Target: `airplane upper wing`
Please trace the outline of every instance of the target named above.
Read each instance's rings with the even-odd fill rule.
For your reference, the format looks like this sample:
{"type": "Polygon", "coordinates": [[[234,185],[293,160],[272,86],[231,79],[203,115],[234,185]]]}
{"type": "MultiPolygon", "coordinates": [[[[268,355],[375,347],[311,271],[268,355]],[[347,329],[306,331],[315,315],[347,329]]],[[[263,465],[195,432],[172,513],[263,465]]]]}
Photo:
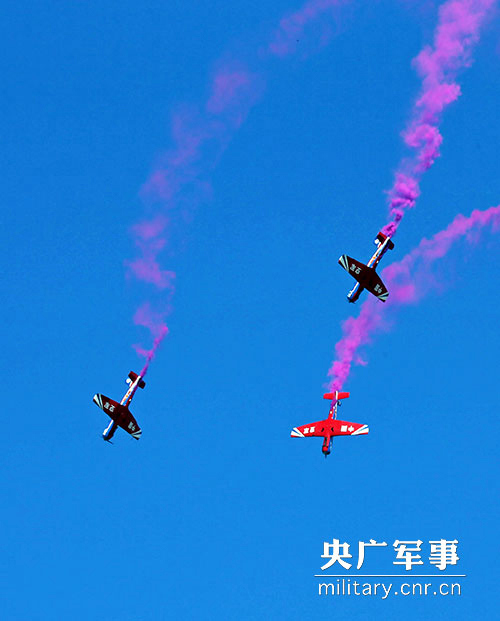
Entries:
{"type": "MultiPolygon", "coordinates": [[[[381,232],[379,232],[374,243],[381,244],[386,241],[387,237],[388,236],[381,232]]],[[[391,250],[394,249],[394,242],[389,238],[388,242],[387,243],[387,249],[391,250]]]]}

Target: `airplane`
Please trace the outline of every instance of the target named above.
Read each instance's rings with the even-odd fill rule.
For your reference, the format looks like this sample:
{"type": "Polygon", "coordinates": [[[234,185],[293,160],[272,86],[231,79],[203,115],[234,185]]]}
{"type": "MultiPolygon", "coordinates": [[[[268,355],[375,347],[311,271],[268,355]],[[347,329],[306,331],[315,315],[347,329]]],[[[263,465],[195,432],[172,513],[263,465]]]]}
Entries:
{"type": "Polygon", "coordinates": [[[104,411],[112,419],[110,423],[103,433],[102,436],[105,441],[110,442],[117,428],[119,426],[137,440],[141,437],[142,431],[128,407],[138,387],[144,389],[145,383],[141,376],[131,371],[125,381],[130,386],[119,404],[117,402],[99,393],[95,394],[93,398],[94,403],[104,411]]]}
{"type": "Polygon", "coordinates": [[[376,267],[385,253],[388,249],[392,250],[395,246],[390,237],[381,232],[379,232],[374,242],[377,246],[377,249],[366,266],[345,254],[340,257],[338,261],[341,266],[356,279],[357,282],[347,296],[348,302],[353,303],[357,301],[362,291],[366,289],[383,302],[387,300],[389,293],[383,282],[375,271],[376,267]]]}
{"type": "Polygon", "coordinates": [[[328,418],[322,421],[317,422],[293,428],[291,432],[291,437],[324,437],[322,451],[326,458],[330,453],[331,442],[334,436],[349,436],[365,435],[369,433],[369,425],[337,420],[337,409],[341,400],[349,397],[351,393],[335,391],[330,393],[323,394],[324,399],[332,400],[328,418]]]}

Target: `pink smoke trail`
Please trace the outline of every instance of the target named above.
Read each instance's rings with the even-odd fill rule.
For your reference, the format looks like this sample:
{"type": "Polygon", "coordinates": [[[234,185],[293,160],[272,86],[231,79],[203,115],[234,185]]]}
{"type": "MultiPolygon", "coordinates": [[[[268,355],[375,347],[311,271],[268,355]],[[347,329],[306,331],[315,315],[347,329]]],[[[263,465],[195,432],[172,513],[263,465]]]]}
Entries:
{"type": "Polygon", "coordinates": [[[442,140],[439,126],[443,110],[461,95],[460,87],[456,80],[458,72],[472,63],[471,53],[474,46],[479,41],[479,32],[497,0],[448,0],[439,8],[439,20],[434,36],[433,46],[426,46],[413,61],[422,80],[422,89],[414,106],[410,122],[402,134],[406,145],[415,151],[413,157],[401,164],[395,174],[395,180],[392,188],[389,192],[390,221],[382,230],[387,234],[394,235],[407,209],[414,207],[420,192],[419,185],[423,173],[431,167],[438,156],[442,140]]]}
{"type": "Polygon", "coordinates": [[[458,214],[447,228],[441,231],[429,240],[424,238],[415,249],[408,254],[400,261],[392,264],[383,270],[382,274],[391,294],[385,306],[372,296],[366,299],[358,316],[347,319],[342,325],[343,336],[335,347],[336,357],[328,373],[331,390],[341,390],[350,373],[353,363],[364,364],[358,353],[360,348],[370,342],[375,333],[388,329],[395,312],[405,305],[416,303],[434,289],[439,288],[439,284],[432,278],[432,268],[435,262],[445,257],[454,243],[463,238],[470,244],[477,243],[479,236],[489,224],[494,232],[500,231],[500,205],[483,211],[475,209],[469,217],[458,214]]]}
{"type": "MultiPolygon", "coordinates": [[[[142,189],[141,194],[150,215],[130,229],[137,252],[136,258],[125,263],[128,275],[139,281],[153,286],[162,296],[153,309],[151,302],[144,303],[135,314],[134,322],[147,328],[156,340],[162,334],[159,343],[168,331],[165,320],[170,310],[174,290],[175,272],[161,267],[160,256],[168,247],[168,239],[174,219],[188,218],[190,210],[198,203],[209,198],[211,194],[209,174],[215,167],[234,134],[243,123],[251,109],[261,96],[264,86],[264,80],[261,74],[251,71],[239,61],[223,59],[219,62],[210,83],[205,101],[197,107],[182,107],[172,116],[171,127],[174,146],[161,157],[142,189]]],[[[309,0],[302,8],[291,16],[280,21],[280,26],[273,36],[275,43],[268,46],[268,50],[272,55],[283,56],[294,50],[284,50],[287,39],[295,36],[324,13],[344,4],[348,4],[352,0],[309,0]]],[[[136,344],[135,350],[150,361],[155,349],[149,351],[136,344]]]]}
{"type": "Polygon", "coordinates": [[[141,325],[149,329],[154,338],[153,344],[151,350],[145,350],[142,346],[137,344],[133,346],[137,354],[146,358],[145,364],[140,374],[143,378],[149,367],[149,365],[161,343],[168,333],[168,328],[162,320],[162,316],[157,313],[152,309],[150,304],[146,302],[137,310],[134,316],[134,324],[141,325]]]}
{"type": "Polygon", "coordinates": [[[153,285],[158,289],[173,292],[174,273],[160,267],[158,257],[167,244],[166,230],[171,220],[166,216],[178,207],[183,208],[187,202],[191,205],[210,195],[210,185],[205,176],[213,169],[235,130],[242,124],[253,104],[260,95],[262,79],[240,66],[226,63],[219,68],[212,80],[208,97],[203,106],[196,110],[181,109],[172,118],[172,137],[176,145],[164,155],[142,188],[142,197],[154,213],[150,218],[134,225],[131,232],[140,257],[127,263],[129,273],[139,280],[153,285]],[[189,197],[183,194],[189,190],[189,197]]]}
{"type": "Polygon", "coordinates": [[[169,228],[174,215],[178,218],[186,217],[186,209],[191,208],[210,195],[210,186],[207,175],[216,165],[232,135],[243,122],[252,106],[258,98],[262,89],[262,79],[237,63],[224,62],[220,65],[211,82],[209,94],[204,104],[197,109],[181,109],[172,118],[172,136],[175,144],[173,148],[164,154],[142,189],[142,197],[152,215],[132,227],[131,233],[139,255],[133,260],[126,263],[129,275],[140,281],[151,285],[163,295],[153,308],[152,302],[145,302],[134,315],[134,324],[146,327],[155,339],[153,349],[148,351],[139,346],[135,346],[136,351],[147,358],[146,369],[159,344],[168,332],[165,321],[171,306],[170,302],[174,292],[175,272],[161,268],[159,255],[167,246],[169,228]]]}
{"type": "Polygon", "coordinates": [[[141,377],[145,376],[148,370],[151,361],[155,355],[157,350],[165,336],[166,336],[168,332],[168,328],[164,325],[159,334],[155,338],[153,342],[152,348],[148,351],[141,350],[136,346],[136,351],[146,357],[145,363],[140,373],[141,377]]]}
{"type": "MultiPolygon", "coordinates": [[[[303,36],[305,31],[312,23],[316,21],[326,13],[329,13],[335,20],[339,15],[339,10],[346,5],[351,4],[352,0],[309,0],[300,9],[289,15],[281,19],[272,39],[268,46],[268,51],[272,54],[279,57],[284,57],[297,52],[297,44],[303,36]]],[[[324,22],[322,25],[322,30],[316,37],[316,44],[322,47],[328,43],[332,35],[331,24],[324,22]]]]}

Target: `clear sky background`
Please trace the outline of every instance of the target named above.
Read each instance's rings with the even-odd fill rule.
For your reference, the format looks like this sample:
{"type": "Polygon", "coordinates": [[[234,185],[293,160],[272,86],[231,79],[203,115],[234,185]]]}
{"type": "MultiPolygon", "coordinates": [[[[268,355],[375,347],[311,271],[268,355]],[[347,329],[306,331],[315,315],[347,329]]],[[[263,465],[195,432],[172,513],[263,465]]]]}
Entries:
{"type": "MultiPolygon", "coordinates": [[[[329,408],[322,395],[342,321],[356,311],[344,298],[352,283],[336,262],[342,252],[367,260],[373,251],[372,239],[386,220],[386,195],[404,148],[400,136],[420,85],[410,61],[433,36],[437,2],[356,2],[344,15],[328,46],[315,46],[316,30],[304,34],[302,50],[286,59],[259,59],[256,50],[267,43],[280,18],[301,6],[298,2],[133,2],[61,1],[10,4],[2,16],[2,306],[3,440],[1,454],[0,616],[7,620],[310,619],[493,618],[496,611],[498,537],[499,235],[487,232],[474,247],[458,244],[438,270],[444,290],[401,312],[394,326],[364,350],[368,366],[355,368],[346,387],[352,394],[339,413],[345,419],[370,424],[368,437],[337,439],[327,461],[321,455],[321,440],[291,440],[290,428],[325,418],[329,408]],[[212,196],[178,219],[162,264],[178,273],[169,333],[131,407],[144,432],[139,443],[118,430],[113,447],[100,439],[108,418],[91,402],[95,391],[121,399],[128,371],[142,366],[131,344],[151,344],[147,331],[133,325],[132,315],[149,290],[125,278],[124,262],[135,255],[129,229],[145,212],[138,194],[160,153],[172,146],[170,115],[181,104],[202,104],[218,58],[238,58],[262,77],[263,93],[210,174],[212,196]],[[367,556],[366,573],[395,573],[393,540],[458,539],[460,560],[453,573],[466,573],[461,597],[321,598],[316,594],[324,540],[350,541],[355,555],[358,540],[387,541],[390,549],[367,556]]],[[[484,29],[473,66],[459,77],[464,94],[444,114],[442,156],[423,179],[421,200],[401,226],[388,260],[398,260],[422,239],[444,228],[455,215],[500,204],[498,101],[500,78],[498,19],[484,29]]]]}

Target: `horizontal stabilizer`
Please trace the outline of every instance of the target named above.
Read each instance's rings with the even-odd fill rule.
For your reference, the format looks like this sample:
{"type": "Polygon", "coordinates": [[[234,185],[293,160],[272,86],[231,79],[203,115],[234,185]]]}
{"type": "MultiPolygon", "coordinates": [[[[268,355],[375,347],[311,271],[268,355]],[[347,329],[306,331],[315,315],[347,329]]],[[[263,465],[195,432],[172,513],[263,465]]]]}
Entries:
{"type": "MultiPolygon", "coordinates": [[[[379,232],[376,238],[375,242],[378,243],[382,244],[387,238],[387,237],[384,233],[380,232],[379,232]]],[[[394,248],[394,244],[390,238],[386,245],[387,249],[391,250],[394,248]]]]}
{"type": "Polygon", "coordinates": [[[347,398],[349,398],[350,394],[349,392],[332,392],[328,393],[325,393],[323,396],[324,399],[331,400],[335,400],[333,399],[339,400],[347,398]]]}
{"type": "MultiPolygon", "coordinates": [[[[133,383],[139,376],[135,373],[131,371],[128,376],[126,382],[129,384],[133,383]]],[[[145,385],[145,381],[141,379],[138,384],[139,388],[144,389],[146,384],[145,385]]]]}

